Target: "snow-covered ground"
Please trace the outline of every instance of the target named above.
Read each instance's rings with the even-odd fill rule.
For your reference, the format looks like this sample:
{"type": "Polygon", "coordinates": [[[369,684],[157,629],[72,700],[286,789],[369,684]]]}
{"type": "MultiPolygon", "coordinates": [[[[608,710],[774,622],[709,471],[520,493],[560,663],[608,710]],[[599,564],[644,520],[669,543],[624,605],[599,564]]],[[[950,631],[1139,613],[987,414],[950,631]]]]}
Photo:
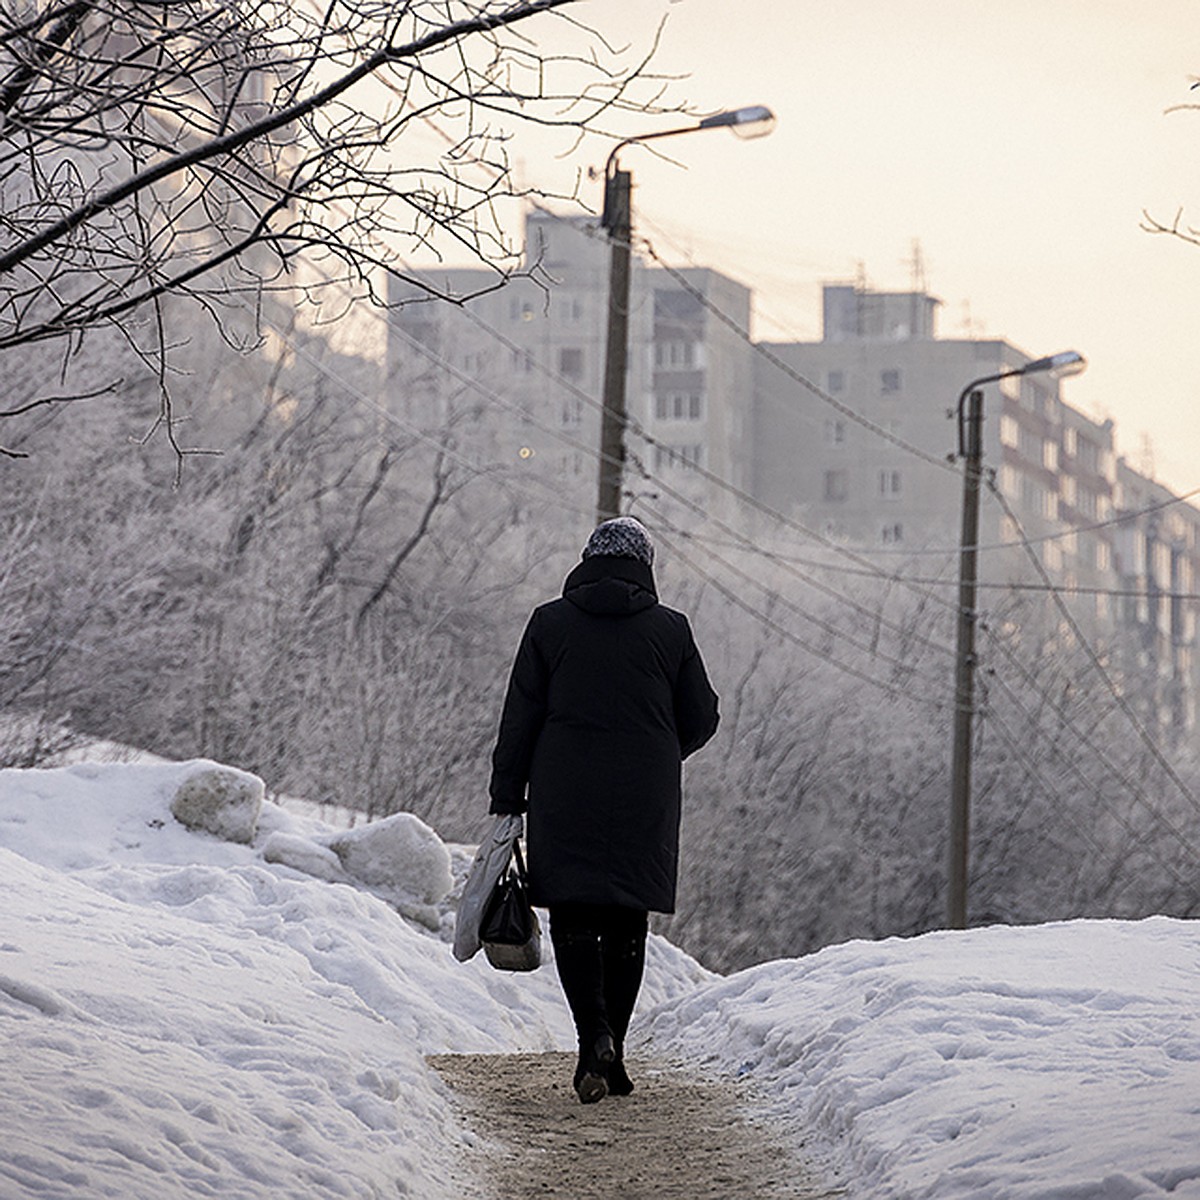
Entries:
{"type": "MultiPolygon", "coordinates": [[[[231,1198],[454,1197],[456,1160],[478,1137],[457,1119],[424,1054],[569,1048],[572,1033],[551,966],[527,976],[502,976],[481,959],[459,965],[449,949],[454,893],[439,895],[470,859],[409,817],[390,825],[387,842],[370,842],[266,802],[248,845],[185,829],[170,812],[179,783],[212,764],[79,764],[58,770],[0,772],[0,1190],[2,1200],[231,1198]]],[[[832,947],[803,960],[770,963],[721,980],[658,938],[653,941],[641,1022],[655,1049],[759,1080],[769,1106],[804,1125],[854,1197],[1116,1200],[1145,1196],[1200,1197],[1200,930],[1192,923],[1160,919],[987,930],[832,947]]]]}

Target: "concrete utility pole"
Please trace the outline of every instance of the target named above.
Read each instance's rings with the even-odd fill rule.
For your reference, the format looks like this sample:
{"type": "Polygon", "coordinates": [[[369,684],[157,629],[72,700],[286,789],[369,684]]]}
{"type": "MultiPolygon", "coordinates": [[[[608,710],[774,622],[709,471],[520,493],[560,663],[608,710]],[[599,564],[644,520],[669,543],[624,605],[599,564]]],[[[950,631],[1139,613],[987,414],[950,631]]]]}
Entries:
{"type": "Polygon", "coordinates": [[[965,929],[967,924],[967,896],[971,778],[971,741],[973,729],[977,570],[980,483],[982,467],[983,392],[975,389],[970,391],[965,421],[965,463],[960,552],[960,575],[957,624],[954,727],[952,748],[950,840],[947,922],[950,929],[965,929]]]}
{"type": "Polygon", "coordinates": [[[597,524],[620,514],[625,455],[624,432],[627,423],[626,394],[632,217],[631,201],[632,173],[618,169],[617,157],[622,148],[631,144],[713,128],[729,128],[742,137],[758,137],[772,130],[776,118],[767,107],[755,106],[718,113],[693,125],[648,133],[624,139],[612,150],[606,163],[604,204],[601,225],[607,231],[611,244],[609,302],[601,426],[597,524]]]}
{"type": "Polygon", "coordinates": [[[601,432],[597,524],[619,515],[625,450],[624,443],[630,278],[631,197],[632,177],[630,172],[615,168],[607,174],[602,222],[611,242],[609,298],[601,432]]]}
{"type": "Polygon", "coordinates": [[[947,927],[953,929],[966,929],[968,920],[969,831],[974,703],[975,644],[980,481],[982,476],[983,385],[1009,378],[1048,371],[1057,378],[1081,372],[1087,363],[1078,352],[1068,351],[1031,361],[1024,366],[974,380],[959,395],[956,412],[958,424],[958,456],[965,461],[960,553],[960,575],[956,643],[955,700],[953,727],[947,903],[947,927]]]}

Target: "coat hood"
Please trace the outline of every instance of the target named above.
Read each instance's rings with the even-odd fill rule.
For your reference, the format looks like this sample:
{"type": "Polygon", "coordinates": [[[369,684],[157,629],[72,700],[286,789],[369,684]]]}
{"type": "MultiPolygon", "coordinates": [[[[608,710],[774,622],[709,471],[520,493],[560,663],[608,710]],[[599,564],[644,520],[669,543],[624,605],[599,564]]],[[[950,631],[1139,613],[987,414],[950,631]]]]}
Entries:
{"type": "Polygon", "coordinates": [[[623,556],[596,555],[583,560],[568,575],[563,588],[563,596],[578,608],[593,615],[614,616],[631,615],[651,607],[658,602],[653,573],[650,567],[636,559],[623,556]]]}

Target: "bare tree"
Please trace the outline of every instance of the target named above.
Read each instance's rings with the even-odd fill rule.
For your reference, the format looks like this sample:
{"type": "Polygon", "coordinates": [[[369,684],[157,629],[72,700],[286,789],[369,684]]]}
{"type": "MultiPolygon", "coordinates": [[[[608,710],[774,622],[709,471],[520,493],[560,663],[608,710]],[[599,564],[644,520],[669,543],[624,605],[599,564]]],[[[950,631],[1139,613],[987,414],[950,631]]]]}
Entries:
{"type": "MultiPolygon", "coordinates": [[[[120,325],[161,378],[166,424],[171,422],[165,362],[173,342],[163,298],[188,296],[221,320],[233,341],[253,346],[259,327],[244,317],[298,282],[291,270],[300,256],[320,261],[320,275],[372,291],[374,268],[396,269],[400,253],[445,238],[497,267],[497,284],[515,267],[493,209],[497,199],[517,193],[505,155],[506,128],[518,120],[587,131],[615,109],[637,107],[629,90],[641,72],[566,15],[573,0],[298,0],[14,0],[0,18],[0,351],[54,341],[75,349],[84,335],[102,326],[120,325]],[[434,118],[453,143],[435,158],[405,152],[406,136],[434,118]],[[571,51],[543,55],[534,37],[553,32],[571,51]],[[136,313],[145,321],[135,336],[129,318],[136,313]]],[[[32,398],[40,406],[72,397],[50,393],[32,398]]],[[[20,416],[24,403],[0,415],[20,416]]]]}
{"type": "MultiPolygon", "coordinates": [[[[1194,245],[1200,245],[1200,227],[1185,219],[1183,206],[1179,206],[1170,220],[1165,220],[1152,214],[1147,210],[1143,210],[1142,229],[1154,234],[1164,234],[1194,245]]],[[[1172,105],[1165,110],[1167,115],[1182,112],[1193,112],[1200,111],[1200,103],[1191,102],[1172,105]]],[[[1193,91],[1200,87],[1200,79],[1190,85],[1193,91]]]]}

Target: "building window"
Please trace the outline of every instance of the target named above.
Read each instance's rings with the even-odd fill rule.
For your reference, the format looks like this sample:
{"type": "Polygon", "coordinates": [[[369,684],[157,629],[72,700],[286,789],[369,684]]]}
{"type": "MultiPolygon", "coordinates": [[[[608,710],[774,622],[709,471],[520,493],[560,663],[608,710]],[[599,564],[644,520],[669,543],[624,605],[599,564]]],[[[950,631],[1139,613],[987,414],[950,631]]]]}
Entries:
{"type": "Polygon", "coordinates": [[[1035,511],[1039,514],[1043,512],[1045,491],[1034,479],[1027,475],[1022,475],[1020,479],[1020,499],[1023,506],[1029,511],[1035,511]]]}
{"type": "Polygon", "coordinates": [[[901,375],[899,370],[893,369],[886,369],[881,372],[881,391],[886,394],[899,392],[901,389],[901,375]]]}
{"type": "Polygon", "coordinates": [[[1020,429],[1018,450],[1022,458],[1032,463],[1040,463],[1042,456],[1042,438],[1031,429],[1020,429]]]}
{"type": "Polygon", "coordinates": [[[880,471],[878,476],[879,486],[879,494],[883,497],[891,499],[898,497],[901,493],[901,471],[888,469],[880,471]]]}
{"type": "Polygon", "coordinates": [[[845,376],[843,370],[830,370],[827,376],[827,390],[831,393],[835,394],[843,392],[845,387],[845,376]]]}
{"type": "Polygon", "coordinates": [[[655,470],[689,470],[701,466],[703,451],[702,444],[688,444],[686,445],[655,445],[655,470]]]}
{"type": "Polygon", "coordinates": [[[1054,519],[1058,516],[1058,495],[1044,487],[1033,477],[1021,474],[1019,488],[1020,502],[1027,512],[1043,518],[1054,519]]]}
{"type": "Polygon", "coordinates": [[[655,417],[659,420],[681,420],[696,421],[702,418],[702,402],[699,393],[677,392],[666,392],[655,394],[655,417]]]}
{"type": "Polygon", "coordinates": [[[846,423],[839,419],[827,419],[825,423],[825,443],[830,446],[841,446],[845,444],[846,436],[846,423]]]}
{"type": "Polygon", "coordinates": [[[1100,465],[1100,449],[1095,443],[1083,438],[1077,438],[1076,456],[1080,466],[1083,470],[1093,474],[1098,473],[1100,465]]]}
{"type": "Polygon", "coordinates": [[[1021,404],[1038,416],[1045,416],[1047,407],[1047,394],[1041,386],[1029,379],[1023,378],[1021,382],[1021,404]]]}
{"type": "Polygon", "coordinates": [[[573,347],[561,347],[558,353],[559,374],[565,378],[578,381],[583,375],[583,352],[581,348],[573,347]]]}
{"type": "Polygon", "coordinates": [[[669,370],[692,369],[696,364],[695,342],[682,340],[656,341],[654,349],[654,362],[656,368],[669,370]]]}
{"type": "Polygon", "coordinates": [[[903,528],[901,523],[896,522],[885,525],[881,532],[881,539],[884,544],[896,544],[903,541],[903,528]]]}
{"type": "Polygon", "coordinates": [[[1010,415],[1004,414],[1000,419],[1000,440],[1002,445],[1015,449],[1019,444],[1019,427],[1017,421],[1010,415]]]}
{"type": "Polygon", "coordinates": [[[562,424],[567,425],[579,425],[582,421],[582,401],[579,397],[569,396],[563,399],[562,410],[562,424]]]}
{"type": "Polygon", "coordinates": [[[844,502],[848,496],[848,473],[844,470],[827,470],[824,474],[824,500],[828,502],[844,502]]]}

